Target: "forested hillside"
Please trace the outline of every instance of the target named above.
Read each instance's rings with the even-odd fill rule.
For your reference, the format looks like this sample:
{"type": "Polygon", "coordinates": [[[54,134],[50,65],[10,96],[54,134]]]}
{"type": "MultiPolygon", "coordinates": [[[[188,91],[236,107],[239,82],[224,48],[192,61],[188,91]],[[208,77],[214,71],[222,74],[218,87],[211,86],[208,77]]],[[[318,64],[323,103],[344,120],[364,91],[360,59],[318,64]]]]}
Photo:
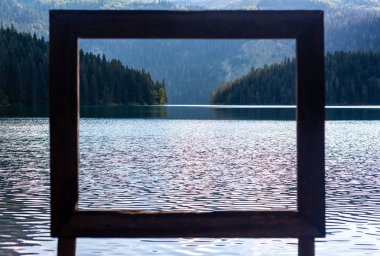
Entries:
{"type": "Polygon", "coordinates": [[[149,73],[144,70],[139,71],[126,67],[118,60],[114,59],[110,61],[106,60],[105,56],[95,55],[91,53],[84,53],[81,49],[80,54],[80,86],[81,104],[85,106],[110,105],[114,104],[121,105],[139,104],[140,105],[162,105],[167,103],[165,87],[165,82],[153,82],[149,73]]]}
{"type": "MultiPolygon", "coordinates": [[[[258,68],[278,62],[285,58],[292,58],[295,54],[295,43],[291,40],[126,40],[122,41],[93,40],[82,44],[87,51],[101,53],[107,56],[116,57],[129,66],[148,69],[151,73],[153,78],[167,80],[167,92],[172,104],[199,104],[208,102],[210,93],[222,83],[246,74],[252,66],[258,68]],[[144,54],[150,52],[149,56],[144,54]]],[[[325,45],[326,53],[342,50],[347,51],[369,50],[380,51],[380,15],[376,12],[341,10],[337,12],[325,14],[326,18],[325,23],[326,36],[325,45]]]]}
{"type": "MultiPolygon", "coordinates": [[[[153,80],[166,80],[166,90],[171,103],[176,104],[200,104],[208,102],[210,93],[222,83],[246,74],[252,66],[256,68],[278,62],[285,58],[294,58],[294,41],[278,40],[134,40],[95,40],[89,41],[81,40],[80,44],[84,51],[107,56],[107,58],[117,58],[125,65],[138,69],[149,70],[153,80]]],[[[0,0],[0,22],[5,26],[12,24],[21,31],[33,32],[48,38],[48,9],[158,9],[179,10],[220,8],[225,9],[312,9],[319,8],[325,11],[325,31],[326,53],[338,50],[352,51],[365,50],[380,51],[380,7],[378,1],[366,0],[355,1],[337,0],[202,0],[177,1],[144,0],[0,0]]]]}
{"type": "MultiPolygon", "coordinates": [[[[25,33],[19,33],[13,28],[6,28],[0,27],[0,106],[48,106],[48,43],[42,38],[38,38],[25,33]]],[[[114,59],[109,61],[103,56],[95,55],[91,53],[85,53],[81,50],[80,55],[80,90],[81,104],[94,106],[99,105],[105,105],[118,104],[122,105],[135,104],[165,104],[167,101],[164,82],[154,82],[151,78],[150,74],[145,71],[139,71],[126,67],[119,61],[114,59]]]]}
{"type": "MultiPolygon", "coordinates": [[[[326,97],[326,104],[331,105],[380,105],[380,53],[375,53],[371,51],[365,52],[344,52],[340,51],[332,54],[327,54],[325,59],[326,97]]],[[[260,68],[253,69],[246,75],[233,81],[223,84],[211,95],[211,104],[246,104],[251,105],[270,104],[274,105],[279,104],[291,105],[295,104],[295,65],[294,60],[288,59],[278,64],[274,64],[260,68]]]]}

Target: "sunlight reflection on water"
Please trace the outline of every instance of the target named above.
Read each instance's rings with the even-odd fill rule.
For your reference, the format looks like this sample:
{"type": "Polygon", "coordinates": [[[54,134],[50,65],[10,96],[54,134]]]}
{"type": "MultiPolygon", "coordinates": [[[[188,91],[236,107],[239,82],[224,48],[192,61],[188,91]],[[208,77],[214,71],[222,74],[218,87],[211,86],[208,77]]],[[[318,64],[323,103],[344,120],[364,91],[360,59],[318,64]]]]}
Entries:
{"type": "Polygon", "coordinates": [[[294,186],[296,182],[295,163],[295,122],[264,122],[207,120],[142,120],[138,119],[126,120],[85,119],[81,125],[81,154],[80,195],[79,207],[98,208],[118,208],[155,211],[159,210],[184,211],[249,210],[296,210],[296,191],[294,186]],[[107,125],[113,129],[104,129],[107,125]]]}
{"type": "MultiPolygon", "coordinates": [[[[190,120],[177,122],[168,120],[156,121],[105,119],[86,119],[81,121],[81,207],[119,207],[140,209],[201,210],[242,209],[248,207],[292,208],[295,202],[294,173],[291,159],[294,155],[294,124],[290,122],[260,121],[215,121],[211,122],[190,120]],[[274,169],[277,175],[268,173],[257,176],[261,164],[274,169]],[[261,187],[259,199],[246,187],[256,190],[261,187]],[[136,134],[145,138],[135,143],[131,140],[136,134]],[[261,153],[267,159],[257,162],[261,153]],[[252,163],[255,168],[247,168],[247,162],[252,163]],[[155,173],[154,177],[148,173],[148,169],[155,173]],[[173,154],[180,158],[173,161],[173,154]],[[209,164],[208,160],[213,160],[216,164],[209,164]],[[240,170],[229,174],[228,170],[240,170]],[[211,169],[212,176],[206,176],[211,169]],[[100,187],[95,184],[102,180],[100,187]],[[218,171],[222,171],[224,175],[218,175],[218,171]],[[244,157],[236,160],[237,155],[244,157]],[[161,167],[169,172],[160,171],[161,167]],[[167,129],[170,123],[173,128],[167,129]],[[135,152],[130,150],[133,145],[135,152]],[[159,180],[156,175],[164,178],[159,180]]],[[[317,239],[316,250],[318,255],[378,255],[380,250],[380,148],[380,121],[329,121],[326,126],[327,235],[326,239],[317,239]]],[[[56,255],[56,240],[49,237],[49,160],[48,119],[0,119],[0,255],[17,255],[21,254],[56,255]]],[[[235,239],[78,239],[77,255],[278,255],[296,255],[297,241],[293,239],[235,239]]]]}

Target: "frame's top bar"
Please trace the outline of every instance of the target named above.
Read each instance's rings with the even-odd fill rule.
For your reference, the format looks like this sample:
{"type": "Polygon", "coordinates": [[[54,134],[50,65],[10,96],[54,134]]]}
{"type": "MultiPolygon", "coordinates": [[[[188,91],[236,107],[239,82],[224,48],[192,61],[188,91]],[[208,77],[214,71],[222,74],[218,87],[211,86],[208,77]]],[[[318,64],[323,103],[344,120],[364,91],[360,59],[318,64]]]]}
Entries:
{"type": "Polygon", "coordinates": [[[234,39],[256,39],[295,38],[314,22],[319,20],[323,20],[323,11],[316,10],[304,11],[299,10],[291,11],[162,11],[98,10],[94,11],[84,10],[50,10],[50,21],[53,27],[63,29],[74,34],[77,38],[168,38],[221,39],[225,38],[234,39]]]}

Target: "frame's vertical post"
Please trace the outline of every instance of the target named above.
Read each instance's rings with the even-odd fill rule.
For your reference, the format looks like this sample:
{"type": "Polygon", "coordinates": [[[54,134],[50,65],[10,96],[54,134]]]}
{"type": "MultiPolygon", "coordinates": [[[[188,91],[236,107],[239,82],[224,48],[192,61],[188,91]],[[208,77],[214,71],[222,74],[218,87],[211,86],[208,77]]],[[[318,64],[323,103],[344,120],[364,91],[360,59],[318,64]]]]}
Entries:
{"type": "Polygon", "coordinates": [[[314,238],[299,238],[298,241],[298,256],[314,256],[315,254],[315,247],[314,238]]]}
{"type": "Polygon", "coordinates": [[[78,45],[77,36],[71,32],[67,26],[67,21],[65,15],[57,15],[54,11],[50,11],[50,52],[49,73],[50,85],[49,89],[50,99],[50,106],[49,110],[50,120],[51,170],[51,230],[52,236],[59,236],[59,231],[62,227],[70,218],[77,208],[78,196],[79,144],[79,84],[78,79],[79,75],[78,58],[78,45]]]}
{"type": "Polygon", "coordinates": [[[324,35],[323,12],[319,11],[310,22],[308,28],[303,30],[297,37],[297,47],[296,51],[297,59],[297,134],[297,201],[298,211],[301,216],[319,230],[323,237],[325,233],[325,165],[324,146],[325,142],[324,133],[324,124],[325,120],[324,111],[325,106],[324,79],[324,35]]]}
{"type": "Polygon", "coordinates": [[[57,255],[60,256],[75,256],[76,252],[76,238],[59,238],[58,241],[58,248],[57,255]]]}

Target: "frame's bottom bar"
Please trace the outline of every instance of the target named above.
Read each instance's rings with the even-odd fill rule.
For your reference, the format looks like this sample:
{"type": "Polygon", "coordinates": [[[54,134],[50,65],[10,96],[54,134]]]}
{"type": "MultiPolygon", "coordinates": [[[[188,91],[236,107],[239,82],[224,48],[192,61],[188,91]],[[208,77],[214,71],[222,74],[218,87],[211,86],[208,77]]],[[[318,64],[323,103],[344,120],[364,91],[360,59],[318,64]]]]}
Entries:
{"type": "Polygon", "coordinates": [[[66,237],[106,237],[141,238],[190,237],[200,237],[231,238],[235,237],[246,238],[295,238],[306,237],[310,238],[321,237],[324,235],[306,221],[296,212],[285,211],[281,212],[273,212],[269,211],[257,212],[221,212],[199,213],[141,213],[110,211],[79,211],[74,213],[72,218],[65,224],[63,228],[52,233],[53,236],[66,237]]]}

